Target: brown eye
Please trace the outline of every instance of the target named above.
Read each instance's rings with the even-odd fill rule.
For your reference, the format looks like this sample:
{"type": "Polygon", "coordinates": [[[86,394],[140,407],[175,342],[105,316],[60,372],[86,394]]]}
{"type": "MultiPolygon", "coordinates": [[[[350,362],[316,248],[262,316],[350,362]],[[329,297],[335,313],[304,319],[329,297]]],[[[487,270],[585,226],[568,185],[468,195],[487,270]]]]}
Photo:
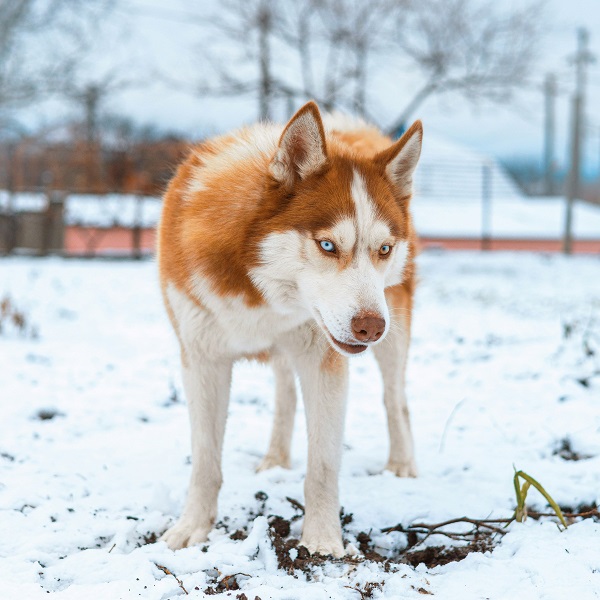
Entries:
{"type": "Polygon", "coordinates": [[[382,245],[379,251],[380,255],[384,256],[389,254],[391,250],[391,246],[389,245],[382,245]]]}

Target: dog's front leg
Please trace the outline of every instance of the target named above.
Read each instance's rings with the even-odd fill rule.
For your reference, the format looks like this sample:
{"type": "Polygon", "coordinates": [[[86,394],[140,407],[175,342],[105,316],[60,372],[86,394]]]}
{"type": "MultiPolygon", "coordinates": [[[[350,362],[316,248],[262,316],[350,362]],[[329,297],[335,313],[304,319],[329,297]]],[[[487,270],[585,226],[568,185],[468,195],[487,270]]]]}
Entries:
{"type": "Polygon", "coordinates": [[[226,359],[219,361],[210,361],[206,357],[195,354],[183,359],[183,381],[189,410],[191,430],[192,472],[185,506],[179,521],[161,537],[173,549],[189,546],[206,540],[216,518],[218,494],[222,483],[221,465],[222,447],[230,391],[232,362],[226,359]]]}
{"type": "Polygon", "coordinates": [[[348,377],[347,359],[335,352],[321,336],[306,352],[296,357],[305,408],[308,434],[308,456],[305,486],[305,516],[301,543],[312,553],[331,554],[339,558],[344,552],[339,514],[338,476],[341,460],[348,377]]]}

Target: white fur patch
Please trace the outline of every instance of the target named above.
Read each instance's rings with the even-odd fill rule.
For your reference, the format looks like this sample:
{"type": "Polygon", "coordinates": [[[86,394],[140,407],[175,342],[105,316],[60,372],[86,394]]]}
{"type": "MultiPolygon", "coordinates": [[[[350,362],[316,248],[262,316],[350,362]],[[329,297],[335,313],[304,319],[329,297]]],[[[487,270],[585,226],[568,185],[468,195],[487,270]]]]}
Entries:
{"type": "Polygon", "coordinates": [[[404,271],[408,257],[408,242],[404,241],[401,241],[396,243],[393,253],[390,259],[390,263],[386,271],[385,286],[388,287],[402,283],[404,271]]]}
{"type": "Polygon", "coordinates": [[[367,247],[374,250],[390,238],[391,234],[389,226],[380,218],[375,204],[369,195],[364,178],[358,172],[354,171],[351,187],[351,195],[356,207],[356,227],[359,240],[367,247]]]}
{"type": "Polygon", "coordinates": [[[272,233],[262,241],[260,255],[261,265],[253,269],[250,273],[251,280],[271,305],[283,314],[289,312],[300,305],[300,296],[296,281],[298,272],[302,267],[302,235],[294,230],[284,232],[272,233]]]}
{"type": "Polygon", "coordinates": [[[224,352],[234,355],[239,354],[250,354],[270,349],[280,335],[296,327],[307,320],[310,316],[308,311],[302,309],[298,304],[288,303],[281,305],[270,304],[265,306],[253,307],[248,307],[242,297],[234,296],[222,297],[213,291],[208,280],[198,273],[192,280],[193,293],[208,310],[218,318],[218,326],[201,333],[210,343],[215,343],[213,338],[218,338],[224,352]]]}
{"type": "Polygon", "coordinates": [[[333,240],[336,244],[344,253],[351,253],[357,242],[357,234],[355,220],[347,218],[337,222],[331,230],[333,240]]]}

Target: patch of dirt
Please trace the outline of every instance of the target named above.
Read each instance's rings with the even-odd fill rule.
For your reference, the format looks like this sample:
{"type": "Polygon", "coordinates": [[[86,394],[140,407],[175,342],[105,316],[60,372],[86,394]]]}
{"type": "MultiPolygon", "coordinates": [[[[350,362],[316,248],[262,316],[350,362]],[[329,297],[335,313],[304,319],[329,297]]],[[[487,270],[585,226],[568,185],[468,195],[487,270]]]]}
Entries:
{"type": "Polygon", "coordinates": [[[145,545],[152,544],[156,543],[160,535],[155,532],[150,532],[147,534],[142,536],[143,544],[139,544],[141,545],[145,545]]]}
{"type": "MultiPolygon", "coordinates": [[[[386,557],[377,551],[370,532],[348,532],[348,527],[353,521],[353,516],[342,509],[340,513],[340,521],[345,537],[355,538],[362,555],[336,558],[330,555],[310,554],[307,548],[301,545],[298,539],[291,537],[292,524],[303,516],[304,508],[299,501],[289,498],[288,500],[297,513],[289,519],[279,515],[267,514],[267,494],[261,491],[255,494],[258,506],[248,510],[248,525],[257,516],[266,516],[269,524],[269,537],[277,558],[278,568],[297,578],[304,577],[308,581],[313,580],[315,567],[331,564],[354,566],[366,562],[377,563],[384,573],[394,572],[401,564],[416,567],[421,563],[430,568],[463,560],[469,553],[490,551],[496,545],[491,534],[479,533],[473,541],[460,546],[440,546],[418,547],[426,536],[411,531],[407,532],[407,546],[386,557]]],[[[223,576],[215,569],[208,572],[208,586],[202,591],[208,596],[238,591],[249,575],[242,573],[223,576]]],[[[367,582],[350,588],[358,593],[361,599],[372,598],[376,592],[383,592],[384,582],[367,582]]],[[[225,517],[217,526],[225,530],[233,540],[243,540],[247,538],[249,525],[244,526],[229,533],[229,518],[225,517]]],[[[251,600],[243,591],[234,597],[238,600],[251,600]]],[[[432,594],[423,588],[415,590],[422,594],[432,594]]],[[[202,550],[209,550],[206,545],[202,550]]],[[[154,541],[151,537],[148,542],[154,541]]],[[[254,600],[260,600],[257,596],[254,600]]]]}
{"type": "MultiPolygon", "coordinates": [[[[396,555],[386,558],[376,551],[371,536],[371,532],[359,532],[356,537],[362,556],[346,556],[339,559],[318,554],[311,555],[305,547],[300,545],[297,539],[289,538],[291,522],[279,516],[271,516],[269,521],[270,527],[269,533],[278,561],[279,568],[293,575],[299,570],[311,579],[313,567],[329,563],[354,565],[367,561],[379,563],[385,572],[390,572],[397,564],[408,564],[414,567],[423,563],[429,568],[462,560],[469,554],[473,552],[485,552],[493,549],[495,545],[491,535],[480,534],[476,540],[461,546],[432,546],[417,550],[411,550],[419,541],[418,536],[414,534],[408,536],[408,546],[399,551],[396,555]]],[[[368,592],[372,594],[376,587],[372,587],[368,590],[364,589],[358,590],[362,597],[369,598],[363,594],[368,592]]],[[[344,513],[342,513],[340,522],[344,523],[344,513]]]]}
{"type": "Polygon", "coordinates": [[[469,554],[473,552],[485,552],[494,549],[494,544],[491,538],[484,538],[471,542],[467,545],[450,547],[442,546],[431,546],[418,550],[409,551],[400,556],[401,560],[397,562],[405,563],[415,567],[422,563],[431,568],[442,565],[463,560],[469,554]]]}
{"type": "Polygon", "coordinates": [[[564,460],[571,461],[577,461],[589,459],[594,457],[590,455],[577,452],[573,447],[570,438],[566,437],[561,439],[552,454],[558,456],[564,460]]]}
{"type": "Polygon", "coordinates": [[[290,535],[291,525],[290,521],[287,520],[280,516],[274,516],[270,518],[269,523],[271,530],[277,534],[280,538],[286,538],[290,535]]]}
{"type": "MultiPolygon", "coordinates": [[[[215,579],[214,582],[203,590],[205,595],[215,595],[240,589],[240,585],[238,578],[242,579],[244,578],[249,579],[251,576],[243,573],[238,573],[225,576],[219,579],[215,579]]],[[[245,594],[237,594],[237,599],[241,596],[246,597],[245,594]]]]}
{"type": "Polygon", "coordinates": [[[365,599],[372,598],[375,591],[382,591],[384,583],[379,582],[366,582],[362,587],[357,584],[355,587],[345,586],[359,593],[361,600],[365,599]]]}
{"type": "Polygon", "coordinates": [[[54,408],[43,408],[38,410],[34,417],[35,418],[42,421],[51,420],[57,417],[65,416],[65,414],[54,408]]]}
{"type": "Polygon", "coordinates": [[[357,541],[359,544],[359,548],[366,560],[377,562],[384,562],[385,558],[380,554],[373,549],[373,547],[370,533],[360,532],[356,537],[357,541]]]}
{"type": "Polygon", "coordinates": [[[241,541],[247,538],[248,537],[248,533],[244,530],[243,529],[239,529],[229,535],[230,539],[237,541],[241,541]]]}

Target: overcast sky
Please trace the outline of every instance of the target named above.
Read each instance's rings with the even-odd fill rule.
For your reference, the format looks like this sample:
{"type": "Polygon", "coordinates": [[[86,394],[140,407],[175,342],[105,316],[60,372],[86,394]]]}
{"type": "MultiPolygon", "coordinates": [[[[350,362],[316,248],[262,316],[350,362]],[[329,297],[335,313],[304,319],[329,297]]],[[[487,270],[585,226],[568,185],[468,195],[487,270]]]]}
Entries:
{"type": "MultiPolygon", "coordinates": [[[[423,120],[426,129],[489,154],[502,158],[541,155],[543,124],[543,97],[541,88],[545,73],[551,70],[557,74],[561,92],[557,108],[557,155],[560,162],[564,160],[567,143],[566,133],[569,120],[568,99],[574,84],[573,68],[568,59],[576,49],[576,27],[583,25],[590,31],[590,50],[600,58],[600,0],[548,0],[548,31],[538,75],[534,78],[540,89],[524,92],[512,106],[484,104],[474,107],[457,97],[445,96],[430,99],[414,114],[423,120]]],[[[201,29],[186,16],[192,8],[195,14],[206,14],[219,0],[204,0],[192,4],[183,0],[118,0],[115,15],[99,41],[89,68],[90,74],[116,65],[123,73],[134,72],[153,80],[153,69],[171,73],[179,79],[192,79],[200,65],[193,60],[193,44],[202,44],[201,29]]],[[[174,129],[191,137],[218,132],[252,121],[256,115],[256,103],[253,99],[237,100],[196,98],[162,83],[147,87],[122,91],[111,99],[110,110],[133,117],[139,123],[156,123],[162,128],[174,129]]],[[[600,164],[600,68],[598,61],[589,68],[587,113],[589,119],[587,152],[588,166],[597,169],[600,164]]],[[[374,88],[369,91],[382,125],[390,124],[411,95],[411,89],[394,88],[394,97],[374,88]]],[[[53,105],[51,109],[37,110],[33,118],[53,119],[60,112],[73,109],[53,105]]]]}

